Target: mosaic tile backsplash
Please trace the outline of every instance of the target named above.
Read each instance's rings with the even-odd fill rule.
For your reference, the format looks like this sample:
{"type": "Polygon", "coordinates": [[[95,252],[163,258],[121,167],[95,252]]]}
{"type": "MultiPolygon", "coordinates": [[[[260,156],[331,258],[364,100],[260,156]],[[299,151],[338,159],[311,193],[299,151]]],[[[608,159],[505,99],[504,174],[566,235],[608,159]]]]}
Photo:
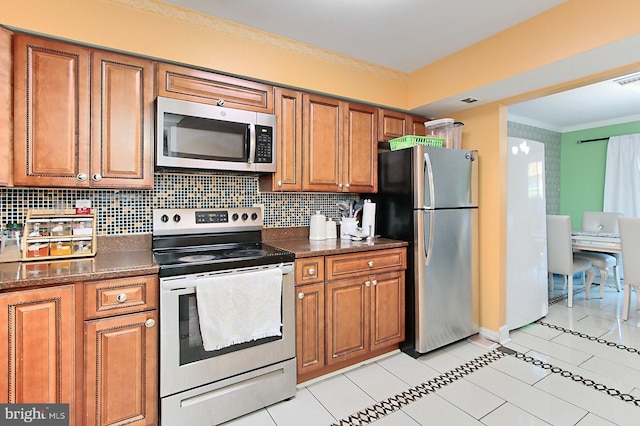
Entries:
{"type": "Polygon", "coordinates": [[[264,206],[265,228],[279,228],[303,226],[309,226],[310,216],[318,210],[328,217],[338,219],[339,215],[336,203],[355,199],[355,194],[272,193],[259,192],[257,175],[206,174],[155,173],[154,190],[99,190],[0,188],[0,220],[2,224],[17,222],[24,223],[28,209],[38,209],[73,208],[77,199],[89,199],[98,213],[96,233],[100,236],[152,232],[152,208],[215,208],[244,207],[259,204],[264,206]]]}

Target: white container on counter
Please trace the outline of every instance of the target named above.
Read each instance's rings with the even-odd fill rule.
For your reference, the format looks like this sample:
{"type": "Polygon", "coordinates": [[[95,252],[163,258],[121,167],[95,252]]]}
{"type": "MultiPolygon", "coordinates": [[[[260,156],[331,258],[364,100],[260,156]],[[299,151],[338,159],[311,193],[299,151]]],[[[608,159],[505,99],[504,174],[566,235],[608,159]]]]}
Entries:
{"type": "Polygon", "coordinates": [[[340,238],[350,240],[352,237],[357,235],[357,218],[342,218],[340,223],[341,227],[340,232],[340,238]]]}
{"type": "Polygon", "coordinates": [[[309,240],[326,240],[326,217],[320,211],[316,211],[316,213],[311,216],[310,223],[310,229],[309,240]]]}
{"type": "Polygon", "coordinates": [[[336,222],[331,219],[332,218],[327,218],[326,225],[326,238],[329,239],[336,239],[337,237],[337,229],[336,222]]]}

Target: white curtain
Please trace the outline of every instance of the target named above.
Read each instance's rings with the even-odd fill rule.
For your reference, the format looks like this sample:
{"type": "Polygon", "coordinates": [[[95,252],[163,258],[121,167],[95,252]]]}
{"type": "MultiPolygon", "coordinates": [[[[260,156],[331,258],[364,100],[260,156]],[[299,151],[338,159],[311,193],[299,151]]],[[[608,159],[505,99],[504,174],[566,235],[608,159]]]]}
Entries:
{"type": "Polygon", "coordinates": [[[607,150],[605,178],[603,212],[620,212],[625,216],[640,217],[640,134],[629,134],[631,135],[614,136],[609,139],[607,150]]]}

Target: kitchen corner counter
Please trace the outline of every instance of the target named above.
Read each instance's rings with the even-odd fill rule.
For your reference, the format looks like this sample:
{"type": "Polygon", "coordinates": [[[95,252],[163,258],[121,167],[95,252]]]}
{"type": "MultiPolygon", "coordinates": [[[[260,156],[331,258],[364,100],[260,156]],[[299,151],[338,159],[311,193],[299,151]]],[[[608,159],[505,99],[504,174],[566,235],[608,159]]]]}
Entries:
{"type": "Polygon", "coordinates": [[[139,247],[135,237],[131,238],[125,237],[126,244],[112,245],[110,240],[109,246],[98,244],[99,250],[95,257],[78,258],[58,260],[0,263],[0,290],[17,290],[35,287],[59,284],[128,277],[158,273],[158,266],[154,259],[152,250],[145,244],[139,247]],[[100,247],[105,247],[106,251],[100,251],[100,247]],[[129,250],[122,250],[125,246],[129,250]]]}
{"type": "Polygon", "coordinates": [[[339,254],[360,252],[393,248],[406,247],[408,243],[403,241],[381,238],[376,238],[370,244],[365,241],[355,241],[340,239],[330,239],[317,241],[300,238],[299,239],[277,240],[266,241],[269,245],[295,253],[295,258],[303,258],[308,257],[339,254]]]}

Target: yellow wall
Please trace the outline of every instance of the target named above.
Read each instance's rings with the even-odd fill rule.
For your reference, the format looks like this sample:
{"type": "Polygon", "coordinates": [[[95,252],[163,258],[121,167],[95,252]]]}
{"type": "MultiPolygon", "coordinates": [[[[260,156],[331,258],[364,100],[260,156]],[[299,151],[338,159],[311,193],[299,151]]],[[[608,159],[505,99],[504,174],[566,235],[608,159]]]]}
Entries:
{"type": "MultiPolygon", "coordinates": [[[[156,0],[0,0],[0,24],[46,35],[249,77],[269,82],[407,110],[450,97],[467,90],[497,82],[639,33],[640,1],[610,0],[605,4],[598,0],[570,0],[547,12],[408,75],[176,7],[156,0]]],[[[496,333],[506,322],[505,216],[506,212],[506,108],[500,104],[491,104],[456,113],[456,119],[465,122],[463,147],[478,149],[480,161],[480,232],[481,326],[496,333]]],[[[577,84],[569,81],[564,88],[577,84]]]]}

